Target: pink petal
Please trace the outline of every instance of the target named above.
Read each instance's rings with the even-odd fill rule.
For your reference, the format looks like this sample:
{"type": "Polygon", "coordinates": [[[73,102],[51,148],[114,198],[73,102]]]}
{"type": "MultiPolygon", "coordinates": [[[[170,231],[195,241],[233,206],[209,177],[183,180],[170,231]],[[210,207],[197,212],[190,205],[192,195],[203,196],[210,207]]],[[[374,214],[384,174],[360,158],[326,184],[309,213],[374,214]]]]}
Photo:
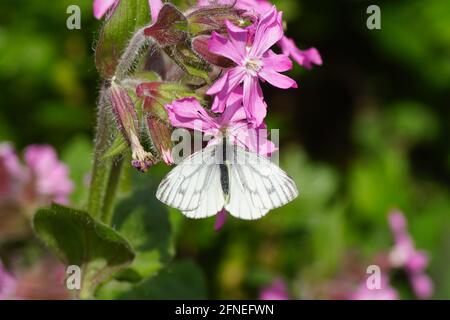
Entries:
{"type": "Polygon", "coordinates": [[[69,171],[66,165],[59,161],[55,150],[51,146],[45,145],[31,145],[25,149],[24,155],[25,161],[30,169],[34,180],[35,189],[35,193],[54,201],[58,199],[67,199],[67,197],[73,190],[73,184],[69,177],[69,171]]]}
{"type": "Polygon", "coordinates": [[[265,156],[269,156],[277,150],[275,146],[271,141],[267,139],[268,132],[264,124],[257,128],[252,128],[248,123],[242,122],[238,124],[231,128],[231,134],[232,142],[259,154],[265,156]]]}
{"type": "Polygon", "coordinates": [[[228,215],[225,209],[223,209],[217,214],[215,223],[214,227],[215,231],[219,231],[224,225],[227,219],[228,215]]]}
{"type": "Polygon", "coordinates": [[[169,120],[174,127],[179,127],[191,129],[196,130],[203,132],[207,132],[218,129],[218,125],[214,119],[203,109],[197,99],[191,97],[173,101],[171,104],[167,104],[165,107],[168,113],[169,120]]]}
{"type": "Polygon", "coordinates": [[[399,211],[394,211],[389,214],[388,221],[389,219],[389,224],[394,235],[402,235],[406,233],[407,224],[405,216],[399,211]]]}
{"type": "Polygon", "coordinates": [[[276,43],[283,37],[283,29],[281,19],[281,13],[278,13],[274,5],[271,10],[264,14],[264,15],[258,23],[256,30],[253,44],[249,53],[250,56],[261,57],[276,43]]]}
{"type": "Polygon", "coordinates": [[[27,174],[20,162],[19,159],[12,146],[8,144],[0,144],[0,200],[8,198],[14,198],[19,195],[21,189],[23,184],[27,179],[27,174]]]}
{"type": "Polygon", "coordinates": [[[103,17],[109,9],[110,9],[115,5],[117,0],[94,0],[93,6],[93,10],[95,18],[99,19],[103,17]]]}
{"type": "Polygon", "coordinates": [[[431,297],[433,293],[433,283],[430,277],[429,277],[425,274],[416,274],[411,277],[411,284],[414,292],[416,296],[420,299],[427,299],[431,297]]]}
{"type": "Polygon", "coordinates": [[[160,0],[149,0],[149,4],[151,13],[151,16],[152,22],[156,22],[160,11],[163,6],[163,2],[160,0]]]}
{"type": "Polygon", "coordinates": [[[218,122],[222,127],[227,126],[232,126],[236,123],[238,123],[246,119],[245,111],[242,105],[243,99],[243,91],[241,87],[238,87],[230,94],[226,103],[226,107],[222,115],[219,119],[218,122]]]}
{"type": "Polygon", "coordinates": [[[230,95],[237,86],[243,81],[246,71],[241,67],[234,67],[236,68],[229,69],[222,78],[227,77],[224,79],[219,79],[217,85],[215,84],[208,90],[207,94],[211,95],[217,92],[216,96],[213,103],[211,111],[216,112],[222,112],[225,108],[227,102],[230,95]]]}
{"type": "MultiPolygon", "coordinates": [[[[215,32],[214,31],[208,43],[208,47],[209,51],[215,54],[223,56],[233,61],[237,64],[240,64],[246,51],[242,51],[240,47],[236,47],[234,43],[237,42],[236,40],[233,42],[215,32]]],[[[243,36],[238,33],[234,33],[236,37],[243,36]]]]}
{"type": "Polygon", "coordinates": [[[406,263],[406,267],[409,272],[416,273],[422,272],[427,266],[428,264],[428,258],[427,254],[423,251],[414,251],[410,256],[407,262],[406,263]]]}
{"type": "Polygon", "coordinates": [[[244,98],[243,103],[245,111],[247,115],[248,121],[252,123],[254,126],[258,126],[262,124],[267,112],[267,105],[263,100],[263,96],[261,88],[258,79],[252,77],[246,74],[244,81],[243,94],[244,98]]]}
{"type": "Polygon", "coordinates": [[[276,54],[272,51],[269,51],[265,56],[263,59],[263,64],[265,68],[273,69],[274,70],[278,72],[284,72],[292,69],[293,64],[292,63],[292,62],[288,56],[283,54],[276,54]]]}
{"type": "Polygon", "coordinates": [[[296,81],[286,76],[275,71],[275,70],[264,67],[259,73],[260,77],[274,86],[283,89],[293,88],[297,88],[298,87],[296,81]]]}
{"type": "Polygon", "coordinates": [[[311,69],[314,64],[318,65],[322,65],[322,59],[319,52],[316,48],[310,48],[303,51],[298,48],[293,40],[286,37],[284,37],[278,42],[282,50],[283,54],[291,56],[299,65],[303,66],[308,69],[311,69]]]}

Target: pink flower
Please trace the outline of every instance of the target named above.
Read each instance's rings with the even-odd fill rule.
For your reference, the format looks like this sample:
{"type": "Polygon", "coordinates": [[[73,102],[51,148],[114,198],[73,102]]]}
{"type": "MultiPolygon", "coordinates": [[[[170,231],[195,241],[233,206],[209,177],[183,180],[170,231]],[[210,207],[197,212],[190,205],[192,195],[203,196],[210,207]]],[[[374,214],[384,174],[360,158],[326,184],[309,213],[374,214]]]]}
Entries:
{"type": "Polygon", "coordinates": [[[0,300],[10,300],[15,298],[17,287],[17,282],[15,278],[9,273],[6,270],[3,265],[1,259],[0,262],[0,300]]]}
{"type": "Polygon", "coordinates": [[[355,292],[350,295],[349,299],[352,300],[398,300],[398,294],[396,290],[390,286],[389,281],[383,276],[381,286],[378,290],[377,288],[369,289],[365,281],[357,288],[355,292]]]}
{"type": "Polygon", "coordinates": [[[431,279],[424,273],[428,265],[428,257],[426,252],[416,249],[414,242],[407,229],[407,222],[405,216],[399,211],[394,211],[389,214],[388,220],[394,237],[395,244],[389,255],[389,259],[392,266],[398,268],[404,268],[408,274],[413,291],[418,298],[428,298],[432,295],[433,289],[433,285],[431,279]]]}
{"type": "MultiPolygon", "coordinates": [[[[121,0],[94,0],[93,6],[93,10],[95,18],[100,19],[109,11],[113,11],[116,7],[120,1],[121,0]]],[[[159,12],[163,5],[162,0],[149,0],[149,4],[150,8],[152,21],[156,21],[158,17],[159,12]]]]}
{"type": "Polygon", "coordinates": [[[171,123],[175,127],[191,129],[203,132],[207,137],[211,137],[209,144],[219,143],[222,138],[222,132],[225,132],[230,142],[263,155],[268,155],[274,152],[276,148],[272,142],[267,139],[267,131],[264,124],[255,129],[248,125],[244,111],[241,105],[242,101],[240,92],[232,92],[230,95],[230,105],[224,113],[218,117],[213,117],[207,113],[207,111],[201,107],[200,103],[194,98],[187,98],[176,100],[165,106],[171,123]]]}
{"type": "Polygon", "coordinates": [[[416,296],[420,299],[427,299],[431,297],[433,293],[433,283],[430,277],[423,273],[420,273],[416,274],[412,274],[410,277],[411,285],[416,296]]]}
{"type": "Polygon", "coordinates": [[[286,55],[278,55],[269,49],[283,37],[283,31],[281,19],[281,13],[277,12],[276,8],[272,7],[259,21],[254,28],[242,29],[228,22],[226,24],[229,36],[226,38],[214,32],[208,46],[212,53],[223,56],[233,61],[237,65],[225,71],[224,75],[213,84],[206,94],[215,96],[212,108],[213,112],[223,112],[225,108],[229,106],[229,99],[232,93],[237,93],[236,88],[243,88],[243,105],[248,121],[256,127],[261,125],[266,115],[267,106],[264,100],[259,80],[266,81],[279,88],[285,89],[297,87],[296,81],[280,73],[292,69],[292,63],[286,55]]]}
{"type": "MultiPolygon", "coordinates": [[[[282,50],[283,54],[289,56],[293,59],[300,65],[308,69],[311,69],[313,65],[322,65],[322,59],[319,52],[316,48],[311,48],[304,50],[300,50],[292,39],[285,36],[284,35],[278,43],[282,50]]],[[[220,0],[215,3],[222,5],[232,5],[235,1],[235,8],[237,9],[253,12],[260,16],[271,10],[272,4],[267,0],[220,0]]],[[[214,0],[199,0],[199,6],[205,6],[215,4],[214,0]]]]}
{"type": "Polygon", "coordinates": [[[21,164],[12,146],[8,144],[0,144],[0,200],[11,200],[16,197],[23,183],[25,178],[25,174],[24,169],[21,164]]]}
{"type": "Polygon", "coordinates": [[[268,287],[262,289],[260,293],[259,299],[262,300],[289,300],[289,294],[286,285],[282,280],[278,279],[272,282],[268,287]]]}
{"type": "Polygon", "coordinates": [[[317,49],[315,48],[310,48],[303,51],[298,48],[293,40],[284,36],[280,41],[279,44],[282,50],[283,54],[290,56],[300,65],[308,69],[311,69],[313,65],[322,65],[322,59],[317,49]]]}
{"type": "Polygon", "coordinates": [[[73,184],[69,178],[68,169],[66,165],[59,161],[56,152],[51,146],[45,145],[31,145],[25,149],[24,155],[25,161],[30,171],[30,173],[34,191],[38,198],[45,202],[48,201],[54,201],[63,204],[67,203],[68,199],[68,195],[73,191],[73,184]]]}

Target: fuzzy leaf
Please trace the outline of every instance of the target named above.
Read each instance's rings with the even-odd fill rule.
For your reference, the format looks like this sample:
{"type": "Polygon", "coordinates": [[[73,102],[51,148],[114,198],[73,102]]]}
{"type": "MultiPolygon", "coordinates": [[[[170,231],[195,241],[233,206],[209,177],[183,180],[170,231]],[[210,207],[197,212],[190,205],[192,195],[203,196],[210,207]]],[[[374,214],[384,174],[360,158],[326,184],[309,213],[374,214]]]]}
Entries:
{"type": "Polygon", "coordinates": [[[67,265],[78,265],[82,270],[82,286],[81,291],[83,297],[91,297],[97,285],[109,279],[117,272],[121,270],[134,259],[134,253],[129,243],[113,229],[93,219],[88,213],[57,205],[52,205],[50,209],[40,209],[34,217],[33,223],[34,229],[39,238],[67,265]]]}

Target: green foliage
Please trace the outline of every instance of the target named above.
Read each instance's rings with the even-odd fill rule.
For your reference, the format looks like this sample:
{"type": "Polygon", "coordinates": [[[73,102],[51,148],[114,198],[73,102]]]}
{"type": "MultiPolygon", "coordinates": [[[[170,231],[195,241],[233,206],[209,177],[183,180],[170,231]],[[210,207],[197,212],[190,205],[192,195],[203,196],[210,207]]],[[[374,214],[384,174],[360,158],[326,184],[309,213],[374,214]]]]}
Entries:
{"type": "Polygon", "coordinates": [[[90,297],[97,286],[103,282],[111,278],[114,274],[122,269],[134,259],[134,253],[130,245],[124,238],[111,228],[94,220],[90,215],[85,212],[71,209],[57,205],[52,205],[51,209],[41,209],[35,214],[33,222],[34,229],[39,238],[67,265],[76,265],[82,268],[83,278],[81,296],[85,298],[90,297]]]}
{"type": "Polygon", "coordinates": [[[98,299],[119,299],[123,300],[136,299],[147,299],[156,300],[160,299],[183,300],[201,300],[207,298],[206,285],[206,280],[197,265],[190,261],[180,261],[166,268],[155,277],[144,281],[138,284],[134,285],[128,283],[112,282],[100,289],[97,295],[98,299]]]}
{"type": "Polygon", "coordinates": [[[173,241],[167,208],[162,204],[153,196],[156,192],[157,182],[149,179],[133,171],[132,178],[133,191],[130,195],[125,197],[117,204],[112,224],[116,230],[128,240],[135,250],[136,257],[131,265],[118,277],[122,280],[127,280],[136,282],[150,277],[160,270],[163,266],[169,262],[174,253],[173,241]]]}

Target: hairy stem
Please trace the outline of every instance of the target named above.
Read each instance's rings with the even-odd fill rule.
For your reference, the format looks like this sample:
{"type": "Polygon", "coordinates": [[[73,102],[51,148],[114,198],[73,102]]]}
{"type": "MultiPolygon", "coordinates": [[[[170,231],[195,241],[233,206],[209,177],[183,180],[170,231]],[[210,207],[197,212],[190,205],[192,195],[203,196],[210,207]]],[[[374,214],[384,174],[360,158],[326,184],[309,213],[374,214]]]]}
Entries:
{"type": "Polygon", "coordinates": [[[126,49],[122,55],[116,68],[115,76],[119,81],[124,79],[131,72],[132,72],[139,60],[146,51],[149,45],[154,45],[154,42],[148,37],[144,36],[144,28],[137,31],[133,36],[130,41],[126,49]]]}
{"type": "Polygon", "coordinates": [[[111,165],[109,177],[104,196],[103,206],[101,218],[101,221],[106,224],[111,225],[112,220],[113,216],[113,210],[114,208],[116,195],[118,188],[121,176],[123,163],[123,158],[118,159],[114,159],[111,165]]]}
{"type": "Polygon", "coordinates": [[[109,180],[111,176],[121,175],[115,171],[120,171],[121,166],[118,167],[114,165],[113,159],[105,159],[104,155],[111,143],[111,138],[115,130],[113,117],[109,109],[109,103],[105,88],[102,88],[100,95],[98,109],[97,128],[95,142],[94,160],[93,165],[88,205],[88,211],[95,219],[100,219],[105,215],[112,215],[104,212],[105,208],[112,212],[112,204],[106,204],[105,200],[113,203],[116,187],[114,186],[109,186],[110,182],[116,184],[114,177],[112,181],[109,180]]]}

